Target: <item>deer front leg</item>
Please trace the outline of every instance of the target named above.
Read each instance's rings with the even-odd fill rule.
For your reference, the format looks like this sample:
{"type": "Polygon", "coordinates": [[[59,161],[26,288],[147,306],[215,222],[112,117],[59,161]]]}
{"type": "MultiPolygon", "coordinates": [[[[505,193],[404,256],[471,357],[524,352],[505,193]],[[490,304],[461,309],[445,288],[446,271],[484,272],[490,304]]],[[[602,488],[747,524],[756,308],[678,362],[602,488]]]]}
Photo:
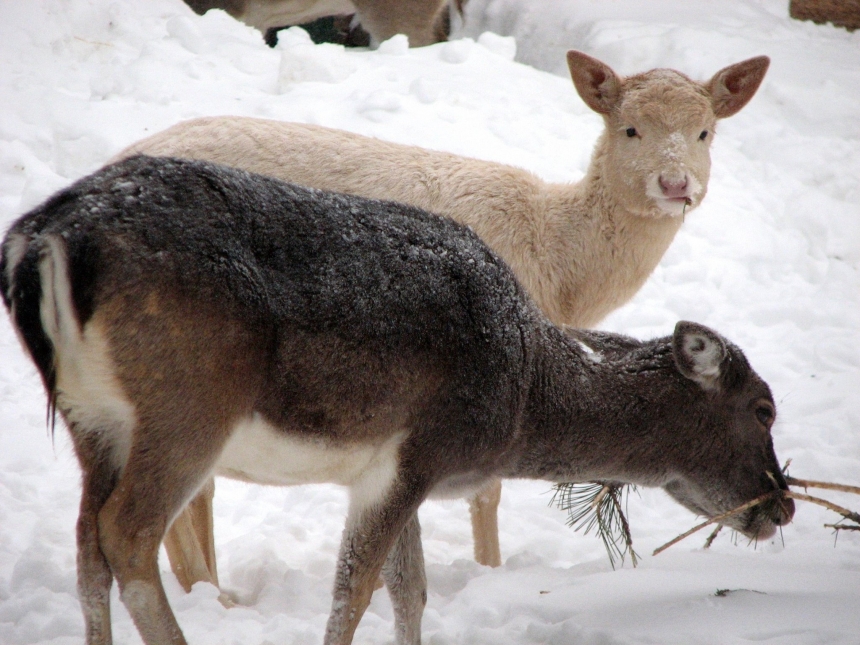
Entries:
{"type": "Polygon", "coordinates": [[[325,645],[350,645],[356,628],[367,607],[384,564],[388,565],[384,573],[386,583],[396,586],[394,594],[395,609],[407,623],[398,627],[398,643],[418,643],[420,636],[420,612],[415,612],[415,599],[417,587],[423,587],[423,554],[420,560],[420,575],[416,569],[415,548],[420,553],[420,530],[414,517],[427,489],[425,485],[395,481],[383,499],[378,502],[357,501],[353,496],[340,550],[335,578],[332,609],[328,622],[324,641],[325,645]],[[395,555],[389,557],[389,552],[400,539],[395,555]],[[394,584],[399,576],[408,586],[394,584]],[[401,634],[414,640],[401,641],[401,634]],[[408,571],[402,571],[398,568],[405,563],[408,571]],[[403,529],[413,522],[408,532],[403,529]]]}
{"type": "Polygon", "coordinates": [[[501,565],[501,557],[498,532],[498,510],[501,494],[501,480],[494,480],[469,500],[474,546],[475,560],[480,564],[492,567],[497,567],[501,565]]]}

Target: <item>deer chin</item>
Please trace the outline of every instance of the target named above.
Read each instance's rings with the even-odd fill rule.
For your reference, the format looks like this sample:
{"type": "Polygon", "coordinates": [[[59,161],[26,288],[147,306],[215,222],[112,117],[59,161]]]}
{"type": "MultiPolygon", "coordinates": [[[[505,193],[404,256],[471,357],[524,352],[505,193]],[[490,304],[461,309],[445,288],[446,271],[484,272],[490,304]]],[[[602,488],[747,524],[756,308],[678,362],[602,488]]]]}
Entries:
{"type": "Polygon", "coordinates": [[[740,514],[734,518],[729,518],[723,523],[727,526],[737,531],[746,537],[751,540],[764,540],[773,536],[776,532],[777,524],[763,512],[754,510],[743,514],[740,514]]]}
{"type": "Polygon", "coordinates": [[[682,197],[664,197],[654,198],[656,209],[664,216],[668,215],[669,217],[678,218],[683,217],[686,213],[697,205],[691,197],[686,196],[682,197]]]}

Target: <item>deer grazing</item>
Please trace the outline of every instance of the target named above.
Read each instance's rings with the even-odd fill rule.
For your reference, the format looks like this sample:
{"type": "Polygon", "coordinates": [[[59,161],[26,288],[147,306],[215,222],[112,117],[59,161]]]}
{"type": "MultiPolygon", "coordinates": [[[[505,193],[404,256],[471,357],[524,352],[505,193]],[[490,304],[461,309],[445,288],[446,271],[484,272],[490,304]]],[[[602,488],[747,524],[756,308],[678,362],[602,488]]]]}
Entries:
{"type": "MultiPolygon", "coordinates": [[[[609,66],[580,52],[570,51],[567,56],[575,88],[587,105],[603,116],[606,128],[597,142],[586,177],[578,184],[548,184],[527,171],[505,165],[382,141],[318,126],[241,117],[210,117],[183,122],[128,147],[117,158],[140,154],[209,160],[308,186],[374,198],[395,200],[450,217],[470,226],[492,249],[504,258],[535,301],[554,323],[589,328],[632,298],[656,266],[682,224],[682,215],[697,207],[706,194],[710,168],[709,152],[717,120],[737,113],[753,97],[770,63],[767,57],[758,57],[721,69],[706,83],[695,82],[675,70],[658,69],[626,78],[619,77],[609,66]]],[[[187,590],[198,579],[218,584],[212,534],[211,485],[169,533],[166,543],[175,572],[187,590]]],[[[470,499],[477,562],[492,566],[501,564],[497,519],[500,485],[497,481],[470,499]]]]}
{"type": "MultiPolygon", "coordinates": [[[[418,644],[426,590],[417,508],[429,496],[460,496],[500,477],[571,481],[606,480],[661,487],[693,512],[711,517],[772,490],[786,489],[769,434],[776,413],[769,387],[751,368],[740,350],[707,327],[682,321],[671,336],[646,342],[611,334],[556,327],[529,298],[507,265],[468,228],[454,221],[405,205],[309,189],[206,162],[140,156],[109,166],[65,189],[14,223],[1,246],[0,285],[11,319],[43,379],[49,402],[67,424],[84,475],[77,532],[79,587],[89,645],[111,643],[109,596],[113,578],[145,644],[185,643],[162,586],[157,561],[160,543],[172,520],[213,474],[267,484],[333,482],[349,488],[350,500],[325,639],[327,645],[349,645],[380,573],[392,599],[397,644],[418,644]]],[[[794,514],[786,498],[776,505],[754,507],[726,522],[749,537],[768,537],[794,514]]]]}

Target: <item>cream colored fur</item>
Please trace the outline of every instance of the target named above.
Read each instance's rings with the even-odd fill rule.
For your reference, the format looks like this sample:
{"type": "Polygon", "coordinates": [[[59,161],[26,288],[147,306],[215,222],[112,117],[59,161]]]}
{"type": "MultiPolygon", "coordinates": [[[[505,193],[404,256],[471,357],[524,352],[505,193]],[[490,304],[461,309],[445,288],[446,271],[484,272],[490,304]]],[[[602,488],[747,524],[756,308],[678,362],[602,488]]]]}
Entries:
{"type": "MultiPolygon", "coordinates": [[[[141,154],[210,160],[317,188],[409,203],[468,224],[510,264],[520,281],[554,323],[590,328],[633,296],[655,268],[683,222],[684,214],[697,207],[706,194],[710,171],[709,151],[717,120],[738,112],[755,93],[769,64],[766,57],[754,58],[720,70],[708,83],[698,83],[673,70],[659,69],[623,79],[604,63],[572,50],[567,56],[575,88],[586,103],[604,117],[606,128],[597,142],[587,174],[579,183],[550,184],[524,169],[375,139],[319,126],[240,117],[209,117],[184,122],[126,148],[115,159],[141,154]]],[[[498,492],[488,491],[471,501],[477,560],[495,566],[501,564],[495,520],[498,492]]]]}

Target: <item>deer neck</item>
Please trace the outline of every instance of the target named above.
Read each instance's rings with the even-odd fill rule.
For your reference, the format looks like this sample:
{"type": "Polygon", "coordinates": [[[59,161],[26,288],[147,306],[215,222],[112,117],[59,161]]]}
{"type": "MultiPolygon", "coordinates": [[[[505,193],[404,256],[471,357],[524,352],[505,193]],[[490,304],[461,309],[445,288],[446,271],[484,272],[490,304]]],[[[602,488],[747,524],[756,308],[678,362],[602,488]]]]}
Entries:
{"type": "MultiPolygon", "coordinates": [[[[667,430],[683,408],[683,401],[672,395],[670,369],[649,369],[644,378],[616,364],[604,363],[599,356],[583,351],[577,342],[556,328],[547,325],[536,350],[532,383],[523,416],[520,448],[517,460],[503,477],[541,479],[558,482],[611,481],[658,487],[673,479],[670,464],[674,447],[665,445],[666,438],[675,435],[667,430]]],[[[671,361],[671,355],[657,359],[671,361]]]]}
{"type": "Polygon", "coordinates": [[[548,208],[551,221],[555,222],[554,248],[547,254],[554,264],[556,278],[553,307],[544,307],[554,323],[581,327],[593,327],[612,311],[629,301],[654,270],[681,226],[683,219],[667,216],[657,211],[645,214],[633,212],[623,204],[620,197],[607,188],[607,182],[602,171],[602,156],[598,150],[594,155],[588,175],[576,185],[557,184],[549,187],[548,208]]]}

